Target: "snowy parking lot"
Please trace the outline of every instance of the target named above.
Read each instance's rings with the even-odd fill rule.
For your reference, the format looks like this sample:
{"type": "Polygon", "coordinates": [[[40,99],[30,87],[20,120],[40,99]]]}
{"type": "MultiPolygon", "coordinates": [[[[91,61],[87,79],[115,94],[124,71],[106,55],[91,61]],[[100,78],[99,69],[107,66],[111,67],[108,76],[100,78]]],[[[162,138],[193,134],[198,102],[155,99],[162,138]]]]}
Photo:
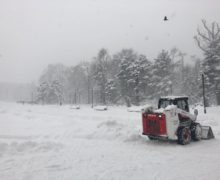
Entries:
{"type": "Polygon", "coordinates": [[[107,111],[96,111],[88,106],[83,106],[79,109],[72,109],[67,105],[62,106],[50,105],[26,105],[11,103],[6,103],[0,102],[0,179],[3,180],[107,180],[125,180],[167,179],[172,180],[181,179],[218,180],[220,176],[220,107],[212,107],[207,109],[208,114],[204,115],[202,109],[199,109],[199,120],[202,124],[212,126],[216,138],[212,140],[205,140],[198,142],[192,142],[188,145],[184,146],[175,143],[177,142],[151,141],[146,137],[141,135],[142,131],[141,116],[141,112],[128,112],[125,107],[109,107],[107,111]]]}

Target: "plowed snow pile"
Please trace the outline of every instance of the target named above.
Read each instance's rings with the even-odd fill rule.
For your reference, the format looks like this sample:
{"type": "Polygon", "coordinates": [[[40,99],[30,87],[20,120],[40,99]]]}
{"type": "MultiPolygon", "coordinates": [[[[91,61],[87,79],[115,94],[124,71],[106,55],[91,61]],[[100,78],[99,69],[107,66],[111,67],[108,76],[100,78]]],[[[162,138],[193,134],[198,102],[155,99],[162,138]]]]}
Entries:
{"type": "Polygon", "coordinates": [[[193,179],[205,180],[210,179],[215,180],[219,180],[220,172],[220,107],[216,107],[208,108],[205,116],[200,108],[198,118],[203,125],[211,125],[216,138],[212,140],[205,140],[198,142],[193,142],[186,146],[177,145],[175,142],[151,141],[146,137],[142,135],[141,116],[140,112],[128,112],[125,107],[108,107],[108,111],[96,111],[86,106],[81,106],[78,110],[72,109],[68,106],[26,105],[7,103],[0,102],[0,180],[111,180],[132,180],[161,179],[178,180],[185,179],[189,180],[193,179]]]}

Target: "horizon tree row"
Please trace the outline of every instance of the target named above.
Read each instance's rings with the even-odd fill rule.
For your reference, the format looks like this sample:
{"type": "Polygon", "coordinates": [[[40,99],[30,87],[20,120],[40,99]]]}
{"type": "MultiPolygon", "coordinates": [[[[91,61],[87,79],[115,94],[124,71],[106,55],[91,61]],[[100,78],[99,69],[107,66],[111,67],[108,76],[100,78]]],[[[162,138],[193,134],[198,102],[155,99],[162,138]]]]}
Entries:
{"type": "Polygon", "coordinates": [[[194,64],[188,65],[184,63],[186,55],[176,48],[171,49],[170,51],[162,50],[154,60],[149,60],[144,54],[139,54],[132,49],[124,49],[111,56],[105,48],[100,49],[96,57],[90,62],[82,62],[75,66],[67,67],[61,64],[55,64],[49,65],[40,77],[36,100],[41,103],[51,104],[56,103],[73,103],[77,104],[82,103],[93,104],[125,104],[130,107],[131,104],[138,105],[157,99],[161,96],[170,95],[179,95],[183,94],[189,96],[191,103],[196,103],[201,102],[202,89],[201,86],[201,73],[205,74],[206,80],[207,101],[211,104],[216,104],[220,105],[220,31],[219,26],[215,21],[209,27],[204,19],[202,22],[203,28],[197,29],[197,36],[194,37],[198,46],[204,53],[204,60],[192,56],[190,60],[195,61],[194,64]]]}

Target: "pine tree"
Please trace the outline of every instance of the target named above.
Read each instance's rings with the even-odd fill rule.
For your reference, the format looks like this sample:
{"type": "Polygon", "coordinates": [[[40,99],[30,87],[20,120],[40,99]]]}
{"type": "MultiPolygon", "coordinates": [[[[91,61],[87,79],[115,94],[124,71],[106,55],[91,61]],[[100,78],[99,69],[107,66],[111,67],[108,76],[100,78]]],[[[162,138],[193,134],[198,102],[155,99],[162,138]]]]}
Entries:
{"type": "Polygon", "coordinates": [[[155,92],[154,93],[154,97],[157,97],[165,95],[172,94],[172,81],[173,65],[169,54],[168,51],[162,50],[159,54],[157,58],[155,59],[154,66],[152,81],[155,92]]]}
{"type": "Polygon", "coordinates": [[[67,69],[64,65],[60,64],[54,64],[52,65],[48,65],[48,66],[43,73],[40,78],[39,81],[40,84],[38,90],[38,94],[39,98],[38,99],[44,103],[49,103],[49,104],[53,103],[57,103],[61,104],[63,100],[63,96],[65,92],[65,88],[67,81],[67,75],[66,73],[67,69]]]}
{"type": "Polygon", "coordinates": [[[37,102],[39,102],[43,103],[43,104],[47,102],[47,98],[49,86],[47,82],[41,82],[41,83],[37,89],[37,102]]]}
{"type": "Polygon", "coordinates": [[[197,60],[194,66],[190,65],[184,66],[183,72],[184,78],[184,80],[182,84],[183,86],[182,90],[183,94],[187,95],[189,97],[189,101],[191,104],[200,102],[202,99],[202,91],[201,84],[202,86],[201,77],[201,71],[200,62],[198,61],[197,60]]]}
{"type": "Polygon", "coordinates": [[[51,85],[51,92],[54,96],[53,97],[54,101],[56,99],[59,104],[62,105],[62,101],[64,100],[62,100],[63,94],[62,88],[63,89],[62,85],[58,80],[54,80],[51,85]]]}
{"type": "Polygon", "coordinates": [[[74,101],[76,103],[80,101],[88,102],[88,77],[89,75],[87,71],[87,67],[90,65],[87,63],[80,63],[75,66],[70,68],[69,71],[67,78],[68,82],[67,88],[67,92],[69,100],[70,104],[71,103],[74,101]],[[80,98],[81,97],[83,98],[80,98]]]}
{"type": "Polygon", "coordinates": [[[108,81],[106,85],[106,91],[105,89],[106,93],[107,101],[111,104],[112,104],[116,103],[118,96],[118,92],[117,87],[116,80],[112,79],[108,79],[108,81]]]}
{"type": "Polygon", "coordinates": [[[108,63],[110,59],[110,57],[106,49],[105,50],[104,48],[100,50],[93,64],[94,68],[93,66],[94,71],[93,76],[96,81],[96,82],[100,89],[100,97],[101,103],[106,104],[106,89],[108,78],[108,63]]]}
{"type": "Polygon", "coordinates": [[[135,65],[135,63],[134,63],[137,58],[137,56],[135,52],[131,49],[124,49],[116,55],[115,56],[119,61],[119,71],[117,75],[117,77],[119,84],[120,95],[125,101],[128,107],[129,106],[131,105],[131,98],[135,97],[134,96],[134,82],[135,84],[134,72],[133,72],[135,65]]]}

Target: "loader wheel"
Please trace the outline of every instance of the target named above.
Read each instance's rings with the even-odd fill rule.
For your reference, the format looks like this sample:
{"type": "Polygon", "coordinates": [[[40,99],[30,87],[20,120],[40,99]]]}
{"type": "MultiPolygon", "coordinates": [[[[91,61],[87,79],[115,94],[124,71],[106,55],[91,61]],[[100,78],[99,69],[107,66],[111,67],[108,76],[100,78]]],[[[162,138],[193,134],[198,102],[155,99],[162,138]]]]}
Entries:
{"type": "Polygon", "coordinates": [[[152,136],[148,136],[149,140],[156,140],[156,138],[152,136]]]}
{"type": "Polygon", "coordinates": [[[194,123],[191,128],[191,134],[192,138],[194,141],[198,141],[202,139],[202,128],[200,124],[198,123],[194,123]]]}
{"type": "Polygon", "coordinates": [[[191,140],[191,133],[190,129],[186,127],[183,127],[179,129],[178,132],[178,143],[184,145],[189,144],[191,140]]]}

